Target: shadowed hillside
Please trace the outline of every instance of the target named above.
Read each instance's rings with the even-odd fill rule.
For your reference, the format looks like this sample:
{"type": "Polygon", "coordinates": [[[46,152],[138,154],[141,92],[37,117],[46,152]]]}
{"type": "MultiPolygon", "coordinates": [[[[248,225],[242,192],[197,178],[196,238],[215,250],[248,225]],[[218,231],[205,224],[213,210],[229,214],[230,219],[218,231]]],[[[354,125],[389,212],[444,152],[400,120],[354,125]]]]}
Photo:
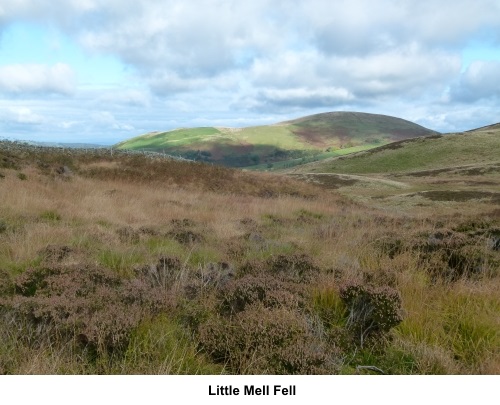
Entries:
{"type": "Polygon", "coordinates": [[[363,152],[310,164],[297,168],[297,172],[311,172],[321,173],[325,172],[340,173],[390,173],[416,171],[426,169],[437,169],[449,167],[468,165],[478,165],[500,163],[500,124],[490,126],[462,133],[442,135],[436,135],[399,141],[363,152]]]}
{"type": "Polygon", "coordinates": [[[435,132],[408,121],[393,117],[365,113],[343,112],[333,112],[314,115],[273,125],[243,128],[186,128],[165,132],[155,132],[131,139],[116,145],[117,149],[147,150],[182,156],[191,159],[236,167],[247,167],[259,169],[268,169],[279,163],[275,168],[300,164],[305,162],[365,150],[399,140],[434,134],[435,132]]]}

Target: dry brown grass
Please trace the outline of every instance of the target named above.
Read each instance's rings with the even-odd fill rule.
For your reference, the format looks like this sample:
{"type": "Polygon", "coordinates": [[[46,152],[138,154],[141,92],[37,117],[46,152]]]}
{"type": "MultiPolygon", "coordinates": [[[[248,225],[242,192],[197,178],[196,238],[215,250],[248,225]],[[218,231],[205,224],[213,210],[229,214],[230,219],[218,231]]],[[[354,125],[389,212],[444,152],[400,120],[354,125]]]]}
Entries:
{"type": "Polygon", "coordinates": [[[500,218],[491,216],[486,223],[477,212],[450,213],[443,205],[436,213],[365,205],[300,182],[264,174],[251,174],[196,164],[149,161],[145,158],[71,158],[72,175],[60,175],[52,170],[63,164],[53,155],[27,159],[8,155],[18,166],[2,168],[0,187],[0,299],[9,300],[16,294],[12,286],[28,271],[44,268],[69,268],[85,265],[110,271],[131,283],[158,263],[159,257],[169,257],[178,265],[164,289],[173,305],[159,318],[131,327],[128,346],[119,354],[91,354],[76,341],[37,335],[36,325],[13,323],[3,314],[0,337],[0,373],[147,373],[222,372],[214,361],[229,361],[226,372],[353,372],[357,365],[375,365],[390,373],[498,373],[500,369],[498,321],[499,253],[490,241],[493,230],[500,227],[500,218]],[[376,348],[361,347],[348,332],[345,306],[340,298],[341,285],[357,283],[372,291],[397,291],[401,297],[403,322],[387,332],[376,348]],[[280,309],[284,324],[300,325],[299,333],[284,346],[273,350],[274,329],[261,337],[270,350],[252,363],[255,346],[252,339],[246,341],[246,352],[210,358],[200,352],[199,339],[212,329],[218,332],[205,343],[213,349],[228,349],[220,339],[233,343],[239,340],[220,325],[239,325],[238,334],[260,333],[245,330],[262,316],[273,318],[275,309],[257,307],[278,296],[289,301],[293,285],[300,286],[300,305],[280,309]],[[480,273],[465,272],[453,280],[434,276],[435,261],[449,251],[426,249],[434,234],[448,230],[465,243],[457,246],[482,258],[480,273]],[[264,288],[268,297],[237,314],[219,314],[222,297],[249,274],[269,281],[264,288]],[[310,277],[300,278],[302,262],[315,269],[310,277]],[[14,331],[30,332],[34,338],[26,344],[14,331]],[[300,351],[294,351],[286,345],[300,341],[300,351]],[[264,365],[263,359],[274,359],[275,368],[264,365]],[[16,176],[20,169],[27,176],[25,181],[16,176]],[[153,355],[160,350],[164,354],[160,362],[153,355]],[[308,341],[321,352],[311,352],[308,341]],[[39,159],[47,163],[40,169],[39,159]],[[198,235],[194,238],[177,236],[198,235]]]}

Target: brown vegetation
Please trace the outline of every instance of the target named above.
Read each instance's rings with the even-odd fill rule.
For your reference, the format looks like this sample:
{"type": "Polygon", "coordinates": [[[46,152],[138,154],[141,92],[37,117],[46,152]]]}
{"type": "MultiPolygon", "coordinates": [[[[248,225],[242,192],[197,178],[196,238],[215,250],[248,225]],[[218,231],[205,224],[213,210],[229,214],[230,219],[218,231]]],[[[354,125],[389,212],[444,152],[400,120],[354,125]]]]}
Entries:
{"type": "Polygon", "coordinates": [[[0,372],[13,374],[142,373],[263,373],[306,374],[371,372],[359,366],[375,366],[387,373],[407,374],[450,373],[500,373],[498,289],[500,285],[500,217],[483,211],[431,216],[414,212],[379,210],[292,179],[247,173],[186,162],[157,161],[143,156],[66,155],[55,153],[14,152],[0,151],[3,177],[0,184],[0,372]],[[21,168],[27,180],[16,176],[21,168]]]}

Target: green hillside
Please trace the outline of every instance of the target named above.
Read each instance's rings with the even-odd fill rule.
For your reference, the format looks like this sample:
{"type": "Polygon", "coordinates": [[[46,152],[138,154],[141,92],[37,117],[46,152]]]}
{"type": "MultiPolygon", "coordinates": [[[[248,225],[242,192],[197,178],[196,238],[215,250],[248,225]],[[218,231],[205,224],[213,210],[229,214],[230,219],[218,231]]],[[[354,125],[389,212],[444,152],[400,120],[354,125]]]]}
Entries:
{"type": "Polygon", "coordinates": [[[182,156],[186,158],[237,167],[249,167],[257,169],[265,169],[277,164],[276,168],[288,167],[313,161],[370,149],[396,141],[435,134],[435,132],[411,122],[390,116],[353,112],[333,112],[314,115],[272,125],[241,128],[218,128],[212,127],[184,128],[163,132],[154,132],[124,141],[114,146],[119,149],[127,149],[153,151],[182,156]]]}
{"type": "Polygon", "coordinates": [[[389,173],[434,170],[448,167],[472,165],[483,165],[500,161],[500,123],[475,130],[462,133],[433,136],[400,141],[394,143],[351,155],[317,162],[300,167],[296,171],[315,173],[345,173],[350,174],[389,173]]]}

